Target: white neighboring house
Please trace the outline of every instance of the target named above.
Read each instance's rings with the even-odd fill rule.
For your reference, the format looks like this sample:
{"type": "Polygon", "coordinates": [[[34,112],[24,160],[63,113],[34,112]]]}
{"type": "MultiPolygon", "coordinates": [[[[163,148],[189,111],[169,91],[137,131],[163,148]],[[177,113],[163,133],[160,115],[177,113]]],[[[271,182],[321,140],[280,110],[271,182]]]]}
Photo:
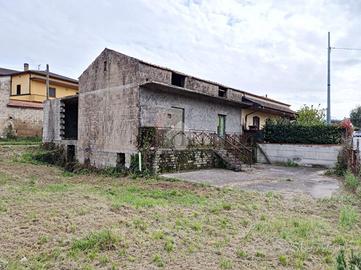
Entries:
{"type": "Polygon", "coordinates": [[[352,142],[352,146],[353,150],[355,150],[360,151],[361,145],[361,131],[354,131],[353,134],[352,142]]]}

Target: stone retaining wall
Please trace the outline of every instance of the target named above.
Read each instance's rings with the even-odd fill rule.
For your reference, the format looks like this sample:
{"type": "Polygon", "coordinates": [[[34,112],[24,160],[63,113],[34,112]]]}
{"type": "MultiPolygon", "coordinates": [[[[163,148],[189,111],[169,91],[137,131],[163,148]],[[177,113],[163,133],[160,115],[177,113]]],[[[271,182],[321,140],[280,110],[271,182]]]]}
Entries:
{"type": "Polygon", "coordinates": [[[154,157],[153,166],[154,171],[159,173],[176,171],[187,170],[202,169],[220,167],[222,166],[221,161],[215,154],[213,150],[209,149],[188,149],[180,150],[166,149],[156,150],[154,157]]]}

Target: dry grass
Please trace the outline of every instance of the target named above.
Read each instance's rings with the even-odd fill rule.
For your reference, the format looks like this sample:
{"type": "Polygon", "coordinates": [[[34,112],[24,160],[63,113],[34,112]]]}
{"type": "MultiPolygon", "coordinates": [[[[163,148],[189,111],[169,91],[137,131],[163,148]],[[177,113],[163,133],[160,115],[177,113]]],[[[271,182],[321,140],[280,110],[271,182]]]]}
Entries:
{"type": "Polygon", "coordinates": [[[346,194],[329,199],[317,200],[301,196],[290,199],[274,193],[261,193],[215,188],[187,183],[153,179],[110,178],[101,176],[68,174],[56,167],[16,162],[13,156],[24,151],[24,147],[2,146],[0,153],[0,269],[195,269],[333,269],[336,255],[341,247],[361,252],[361,230],[357,220],[361,207],[359,200],[353,195],[346,194]]]}

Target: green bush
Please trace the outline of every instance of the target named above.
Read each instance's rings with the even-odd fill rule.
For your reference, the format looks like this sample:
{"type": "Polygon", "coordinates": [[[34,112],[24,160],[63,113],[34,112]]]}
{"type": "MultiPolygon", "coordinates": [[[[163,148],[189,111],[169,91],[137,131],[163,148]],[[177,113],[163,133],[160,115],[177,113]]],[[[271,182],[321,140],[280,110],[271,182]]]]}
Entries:
{"type": "Polygon", "coordinates": [[[345,178],[345,184],[346,188],[347,188],[353,191],[356,191],[357,187],[360,185],[360,181],[359,180],[352,172],[348,171],[347,171],[344,176],[345,178]]]}
{"type": "Polygon", "coordinates": [[[350,206],[344,206],[340,211],[339,223],[342,227],[349,228],[349,229],[353,227],[352,226],[358,222],[359,218],[357,211],[352,207],[350,206]]]}
{"type": "Polygon", "coordinates": [[[323,125],[307,126],[303,126],[295,122],[292,123],[288,121],[272,120],[268,120],[265,125],[264,132],[265,141],[271,143],[282,143],[305,144],[339,144],[342,142],[343,128],[336,126],[323,125]]]}
{"type": "Polygon", "coordinates": [[[344,250],[340,250],[339,254],[337,255],[336,262],[337,266],[336,267],[337,270],[354,270],[361,269],[361,254],[357,254],[355,255],[352,250],[351,253],[351,255],[348,259],[345,255],[345,251],[344,250]]]}

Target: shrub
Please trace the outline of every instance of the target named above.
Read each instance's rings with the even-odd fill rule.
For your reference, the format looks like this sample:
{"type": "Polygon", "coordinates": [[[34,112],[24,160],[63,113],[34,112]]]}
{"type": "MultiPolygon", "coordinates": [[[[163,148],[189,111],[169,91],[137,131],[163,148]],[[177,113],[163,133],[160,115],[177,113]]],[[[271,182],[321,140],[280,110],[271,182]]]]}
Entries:
{"type": "Polygon", "coordinates": [[[345,251],[341,249],[337,256],[336,261],[336,269],[339,270],[352,270],[361,269],[361,254],[354,254],[352,250],[351,253],[351,255],[348,259],[345,255],[345,251]]]}
{"type": "Polygon", "coordinates": [[[309,126],[305,126],[301,125],[296,122],[291,123],[286,121],[276,120],[267,120],[264,130],[265,140],[267,142],[274,143],[317,144],[339,144],[342,142],[343,128],[336,126],[321,125],[309,126]]]}
{"type": "Polygon", "coordinates": [[[279,261],[282,266],[287,266],[288,262],[287,257],[284,255],[280,255],[279,257],[279,261]]]}
{"type": "Polygon", "coordinates": [[[343,227],[351,228],[358,220],[358,214],[354,208],[350,206],[343,206],[345,207],[341,208],[339,219],[339,224],[343,227]]]}
{"type": "Polygon", "coordinates": [[[345,184],[346,188],[350,189],[352,191],[356,191],[357,188],[360,184],[359,179],[349,171],[347,171],[344,176],[345,178],[345,184]]]}
{"type": "Polygon", "coordinates": [[[108,230],[104,230],[98,232],[92,233],[82,239],[76,240],[72,243],[71,249],[75,251],[82,251],[101,250],[99,251],[111,250],[115,249],[116,245],[119,241],[119,238],[110,231],[108,230]]]}
{"type": "Polygon", "coordinates": [[[348,150],[347,146],[344,146],[340,152],[337,158],[337,162],[334,171],[334,173],[339,176],[343,176],[346,172],[348,167],[348,150]]]}
{"type": "Polygon", "coordinates": [[[161,256],[162,255],[157,254],[153,256],[153,262],[154,262],[156,266],[160,267],[164,267],[165,265],[165,264],[161,256]]]}

